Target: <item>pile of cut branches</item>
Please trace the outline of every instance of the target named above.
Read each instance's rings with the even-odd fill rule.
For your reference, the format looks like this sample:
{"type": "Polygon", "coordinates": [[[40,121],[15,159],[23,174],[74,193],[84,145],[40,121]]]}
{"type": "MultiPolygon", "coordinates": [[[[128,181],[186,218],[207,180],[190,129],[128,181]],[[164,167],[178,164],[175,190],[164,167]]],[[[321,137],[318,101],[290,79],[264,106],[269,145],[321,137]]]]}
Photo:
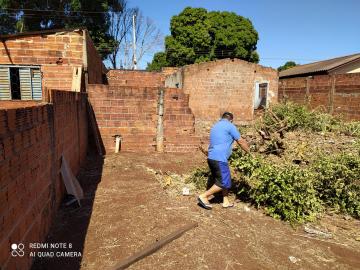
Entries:
{"type": "MultiPolygon", "coordinates": [[[[309,110],[305,107],[297,104],[280,104],[268,109],[257,123],[250,127],[240,128],[240,133],[251,143],[252,155],[246,155],[238,149],[234,150],[229,162],[233,172],[234,191],[241,199],[252,203],[258,208],[262,208],[271,216],[295,223],[314,220],[318,215],[325,211],[332,211],[349,214],[356,218],[360,218],[360,122],[346,122],[336,117],[323,113],[309,110]]],[[[204,187],[208,179],[209,173],[207,168],[197,169],[187,181],[196,183],[197,187],[204,187]]]]}

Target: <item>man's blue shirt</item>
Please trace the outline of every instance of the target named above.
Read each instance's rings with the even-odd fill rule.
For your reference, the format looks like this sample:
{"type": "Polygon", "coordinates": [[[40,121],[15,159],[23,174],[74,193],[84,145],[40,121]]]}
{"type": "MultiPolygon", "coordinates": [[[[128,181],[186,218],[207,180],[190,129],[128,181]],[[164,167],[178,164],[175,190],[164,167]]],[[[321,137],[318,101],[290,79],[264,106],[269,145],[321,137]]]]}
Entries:
{"type": "Polygon", "coordinates": [[[225,162],[227,162],[231,154],[232,150],[232,145],[234,141],[240,139],[240,134],[235,125],[226,119],[222,119],[216,123],[212,128],[210,132],[210,143],[208,151],[208,158],[214,160],[225,162]]]}

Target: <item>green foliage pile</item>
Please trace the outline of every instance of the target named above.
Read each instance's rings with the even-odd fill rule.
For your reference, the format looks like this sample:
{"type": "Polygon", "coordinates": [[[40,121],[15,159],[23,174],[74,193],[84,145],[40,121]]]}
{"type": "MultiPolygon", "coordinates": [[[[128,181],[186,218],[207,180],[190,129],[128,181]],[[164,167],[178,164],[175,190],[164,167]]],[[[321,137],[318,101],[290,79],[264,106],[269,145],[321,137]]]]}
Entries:
{"type": "Polygon", "coordinates": [[[259,60],[259,56],[256,51],[256,46],[258,39],[258,34],[250,20],[238,15],[233,12],[220,12],[216,11],[210,12],[203,8],[195,8],[187,7],[178,15],[172,17],[170,24],[171,35],[165,38],[165,52],[161,53],[155,55],[153,61],[148,66],[147,70],[158,70],[165,66],[180,66],[217,59],[230,58],[238,58],[257,63],[259,60]]]}
{"type": "MultiPolygon", "coordinates": [[[[331,154],[315,149],[310,160],[301,164],[294,164],[291,160],[279,157],[279,162],[274,162],[268,155],[255,153],[251,155],[244,154],[239,150],[235,150],[230,158],[229,163],[232,169],[233,185],[233,190],[241,200],[250,202],[256,206],[265,210],[270,216],[294,223],[300,223],[314,220],[318,215],[327,210],[348,214],[356,218],[360,218],[360,122],[343,122],[339,119],[327,114],[311,111],[299,105],[289,103],[287,104],[280,104],[272,108],[273,115],[265,114],[260,125],[272,126],[276,118],[286,123],[286,131],[332,132],[346,134],[346,136],[352,136],[355,142],[345,151],[335,152],[331,154]]],[[[187,181],[196,181],[196,186],[204,189],[209,175],[208,168],[202,170],[197,170],[187,181]]]]}
{"type": "MultiPolygon", "coordinates": [[[[271,108],[272,112],[276,115],[277,118],[286,123],[286,127],[285,131],[291,131],[300,130],[314,132],[335,132],[342,133],[347,135],[356,137],[360,137],[360,122],[354,121],[347,122],[338,117],[333,116],[329,114],[314,110],[310,110],[306,107],[302,105],[290,102],[285,103],[281,103],[276,105],[271,108]]],[[[276,124],[275,120],[269,113],[265,113],[261,125],[266,125],[264,126],[270,127],[276,124]]]]}

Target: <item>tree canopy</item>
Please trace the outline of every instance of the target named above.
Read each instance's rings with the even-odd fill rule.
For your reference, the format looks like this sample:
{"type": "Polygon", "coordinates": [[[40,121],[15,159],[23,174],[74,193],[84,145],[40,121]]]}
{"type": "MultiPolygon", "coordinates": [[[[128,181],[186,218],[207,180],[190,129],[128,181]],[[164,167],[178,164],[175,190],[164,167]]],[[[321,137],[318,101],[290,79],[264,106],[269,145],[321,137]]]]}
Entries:
{"type": "Polygon", "coordinates": [[[111,35],[108,32],[110,24],[109,12],[120,12],[122,9],[122,0],[96,0],[92,1],[80,0],[65,0],[61,1],[49,0],[0,0],[0,34],[8,34],[28,31],[32,31],[48,29],[67,28],[86,27],[96,47],[101,55],[105,57],[111,52],[115,42],[111,35]]]}
{"type": "Polygon", "coordinates": [[[248,61],[258,63],[259,57],[256,51],[256,46],[258,39],[258,34],[249,19],[240,16],[233,12],[223,12],[215,11],[209,12],[203,8],[195,8],[187,7],[178,15],[173,16],[170,23],[170,27],[171,35],[165,38],[165,52],[162,54],[156,54],[152,62],[147,65],[149,70],[159,69],[163,66],[180,66],[217,59],[230,58],[239,58],[248,61]]]}
{"type": "Polygon", "coordinates": [[[287,61],[285,64],[279,67],[278,66],[278,70],[279,72],[296,66],[298,65],[293,61],[287,61]]]}

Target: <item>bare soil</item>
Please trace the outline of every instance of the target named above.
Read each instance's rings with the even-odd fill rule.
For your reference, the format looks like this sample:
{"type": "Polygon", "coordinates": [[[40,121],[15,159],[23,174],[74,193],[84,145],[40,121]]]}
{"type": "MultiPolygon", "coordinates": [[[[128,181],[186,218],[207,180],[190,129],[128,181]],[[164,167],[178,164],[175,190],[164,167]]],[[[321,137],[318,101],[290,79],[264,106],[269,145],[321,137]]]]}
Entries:
{"type": "Polygon", "coordinates": [[[330,233],[332,238],[323,238],[306,233],[303,225],[295,228],[284,222],[275,220],[245,203],[237,202],[235,207],[230,209],[222,209],[221,204],[215,204],[213,210],[209,211],[198,207],[193,190],[190,196],[170,193],[162,188],[153,171],[184,174],[201,165],[205,165],[205,159],[202,153],[188,154],[149,154],[121,153],[117,155],[108,155],[105,159],[90,157],[86,165],[79,175],[79,180],[84,188],[85,196],[81,208],[61,207],[47,240],[49,243],[60,242],[73,243],[73,250],[82,252],[82,258],[50,259],[36,259],[32,269],[106,269],[181,227],[193,221],[198,222],[199,226],[189,231],[153,254],[132,265],[129,269],[300,269],[360,269],[360,221],[339,215],[325,216],[311,227],[330,233]]]}

